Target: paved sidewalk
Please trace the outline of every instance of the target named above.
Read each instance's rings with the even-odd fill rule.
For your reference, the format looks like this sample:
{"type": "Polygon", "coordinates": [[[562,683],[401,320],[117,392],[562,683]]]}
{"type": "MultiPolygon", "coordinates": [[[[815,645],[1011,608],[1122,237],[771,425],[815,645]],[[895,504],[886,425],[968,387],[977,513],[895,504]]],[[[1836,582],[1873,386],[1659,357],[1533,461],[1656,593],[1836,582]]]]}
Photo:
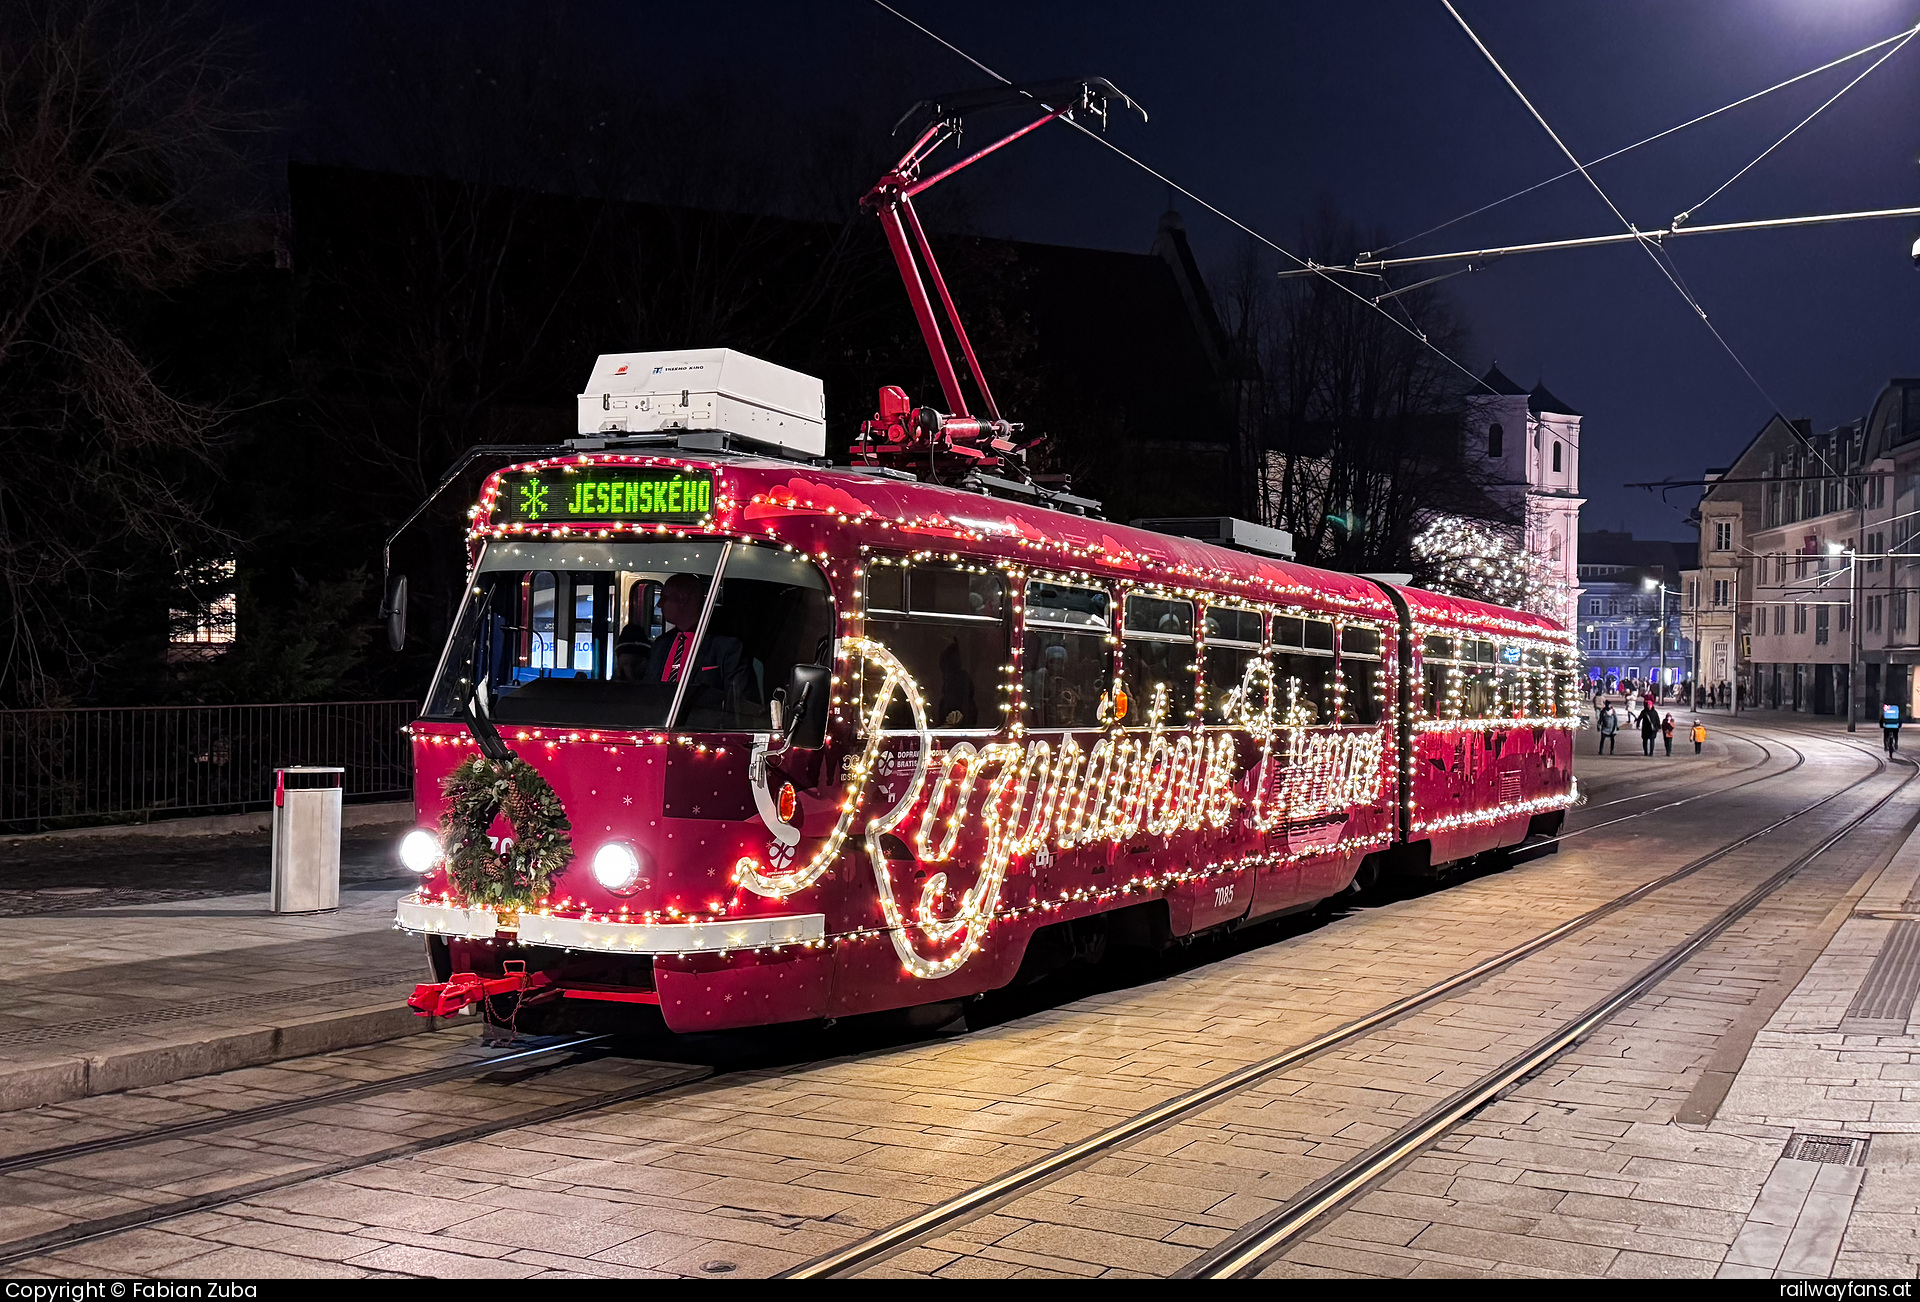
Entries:
{"type": "Polygon", "coordinates": [[[268,843],[260,836],[176,839],[161,845],[142,837],[8,847],[0,868],[0,997],[10,1016],[9,1032],[0,1043],[0,1109],[12,1109],[174,1080],[415,1033],[429,1026],[404,1006],[404,998],[427,971],[419,941],[391,929],[393,901],[411,879],[392,876],[392,829],[369,829],[343,846],[343,901],[337,912],[309,915],[274,915],[264,892],[268,843]]]}
{"type": "Polygon", "coordinates": [[[1913,1276],[1920,1271],[1920,1025],[1913,1010],[1920,987],[1920,843],[1920,832],[1908,840],[1863,894],[1842,904],[1837,930],[1807,974],[1754,1038],[1753,1046],[1719,1110],[1715,1126],[1813,1137],[1815,1143],[1789,1141],[1720,1272],[1723,1276],[1913,1276]]]}

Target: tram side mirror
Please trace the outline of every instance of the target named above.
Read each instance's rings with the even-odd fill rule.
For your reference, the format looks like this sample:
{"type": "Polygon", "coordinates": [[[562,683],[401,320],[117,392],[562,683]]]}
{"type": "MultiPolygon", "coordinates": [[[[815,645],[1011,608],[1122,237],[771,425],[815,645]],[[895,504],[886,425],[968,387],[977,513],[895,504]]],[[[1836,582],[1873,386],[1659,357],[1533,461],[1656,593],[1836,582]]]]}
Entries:
{"type": "Polygon", "coordinates": [[[408,582],[405,574],[394,577],[384,600],[380,613],[385,622],[388,643],[392,651],[399,652],[404,649],[406,637],[406,613],[408,590],[408,582]]]}
{"type": "Polygon", "coordinates": [[[818,749],[824,745],[828,712],[830,685],[830,669],[815,665],[796,665],[792,668],[781,706],[784,731],[790,746],[801,749],[818,749]]]}

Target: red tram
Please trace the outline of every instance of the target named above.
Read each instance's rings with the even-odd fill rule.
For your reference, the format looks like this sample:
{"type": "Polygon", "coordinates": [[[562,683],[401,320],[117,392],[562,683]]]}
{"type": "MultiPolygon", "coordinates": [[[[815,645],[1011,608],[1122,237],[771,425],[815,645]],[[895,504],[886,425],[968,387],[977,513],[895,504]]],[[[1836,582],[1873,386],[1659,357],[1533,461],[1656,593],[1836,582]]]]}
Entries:
{"type": "Polygon", "coordinates": [[[1570,732],[1578,723],[1573,641],[1541,617],[874,471],[682,451],[581,451],[513,466],[488,478],[470,530],[472,581],[414,740],[419,827],[402,849],[423,880],[398,906],[398,925],[428,935],[437,981],[415,996],[424,1013],[511,994],[520,1029],[535,1030],[598,1005],[656,1003],[669,1029],[687,1031],[831,1017],[973,996],[1113,939],[1156,943],[1304,909],[1380,871],[1436,867],[1554,830],[1574,794],[1570,732]]]}
{"type": "Polygon", "coordinates": [[[398,904],[397,925],[426,935],[435,978],[409,1001],[424,1014],[486,1004],[531,1032],[651,1004],[676,1032],[806,1020],[963,999],[1121,943],[1153,945],[1304,909],[1382,871],[1427,871],[1555,829],[1574,796],[1570,731],[1578,726],[1574,643],[1548,619],[1092,518],[1088,503],[1025,473],[1021,426],[1001,416],[910,201],[930,185],[1057,117],[1100,119],[1120,91],[1092,80],[950,98],[864,202],[881,220],[939,379],[946,410],[916,409],[888,388],[847,469],[827,464],[820,382],[728,351],[602,356],[580,401],[579,438],[562,452],[493,473],[471,518],[469,586],[413,741],[419,823],[400,851],[422,882],[398,904]],[[970,111],[1001,101],[1044,115],[928,179],[921,168],[970,111]],[[931,282],[985,415],[971,413],[926,286],[931,282]]]}

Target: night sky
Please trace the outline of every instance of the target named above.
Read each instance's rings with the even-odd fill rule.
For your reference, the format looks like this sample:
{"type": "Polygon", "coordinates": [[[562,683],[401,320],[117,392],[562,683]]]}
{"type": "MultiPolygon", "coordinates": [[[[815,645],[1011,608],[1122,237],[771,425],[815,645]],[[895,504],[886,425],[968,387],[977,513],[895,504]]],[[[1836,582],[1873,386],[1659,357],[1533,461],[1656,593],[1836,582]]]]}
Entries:
{"type": "MultiPolygon", "coordinates": [[[[949,3],[902,0],[898,7],[1016,81],[1097,72],[1139,99],[1153,119],[1115,121],[1112,140],[1283,245],[1298,247],[1301,224],[1323,202],[1398,239],[1563,170],[1560,154],[1436,0],[1353,0],[1337,4],[949,3]]],[[[1684,493],[1669,506],[1624,482],[1697,475],[1734,457],[1772,410],[1642,253],[1630,246],[1514,258],[1448,284],[1472,337],[1460,361],[1477,375],[1493,359],[1524,385],[1540,380],[1585,415],[1584,526],[1687,539],[1684,493]]],[[[1917,0],[1617,0],[1601,5],[1531,0],[1455,0],[1463,13],[1575,153],[1591,158],[1920,22],[1917,0]]],[[[1908,255],[1920,222],[1893,220],[1800,232],[1706,236],[1670,245],[1683,278],[1783,412],[1823,427],[1860,416],[1889,376],[1920,374],[1920,274],[1908,255]]],[[[616,75],[666,84],[738,84],[804,107],[882,94],[890,121],[903,84],[932,94],[985,80],[955,56],[864,0],[777,3],[553,5],[616,75]]],[[[1693,218],[1698,223],[1920,203],[1920,37],[1693,218]]],[[[1144,251],[1168,196],[1163,185],[1066,129],[1050,128],[965,178],[975,222],[987,234],[1144,251]]],[[[1871,55],[1596,169],[1596,177],[1630,218],[1651,229],[1699,201],[1871,61],[1871,55]]],[[[301,158],[355,115],[354,71],[364,52],[350,12],[273,0],[227,0],[232,12],[255,28],[272,90],[298,103],[286,147],[301,158]]],[[[1620,228],[1600,200],[1577,176],[1410,246],[1423,252],[1612,232],[1620,228]]],[[[1244,238],[1183,199],[1177,202],[1205,267],[1226,263],[1244,238]]],[[[478,13],[509,33],[520,10],[484,5],[409,7],[421,41],[478,13]]]]}

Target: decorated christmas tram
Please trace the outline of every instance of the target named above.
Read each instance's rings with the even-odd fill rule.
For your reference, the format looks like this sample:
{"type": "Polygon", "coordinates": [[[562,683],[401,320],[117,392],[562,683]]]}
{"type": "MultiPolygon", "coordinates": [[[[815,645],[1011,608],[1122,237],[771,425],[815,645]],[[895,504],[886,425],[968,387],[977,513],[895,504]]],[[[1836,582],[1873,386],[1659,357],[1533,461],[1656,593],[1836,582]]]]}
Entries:
{"type": "Polygon", "coordinates": [[[471,581],[422,717],[412,728],[419,822],[401,849],[420,886],[398,903],[398,925],[426,935],[435,975],[414,1006],[442,1015],[481,1001],[530,1032],[646,1003],[676,1032],[833,1017],[979,995],[1116,942],[1153,945],[1304,909],[1381,872],[1430,870],[1552,831],[1573,797],[1574,651],[1568,633],[1544,618],[868,468],[698,449],[708,435],[669,433],[673,448],[638,447],[611,421],[620,373],[646,372],[620,403],[710,403],[730,425],[803,420],[735,376],[695,381],[707,394],[662,390],[655,367],[743,371],[805,388],[805,379],[731,353],[603,357],[582,424],[614,424],[564,453],[504,468],[487,479],[469,531],[471,581]]]}
{"type": "MultiPolygon", "coordinates": [[[[1301,910],[1387,872],[1424,873],[1555,830],[1574,796],[1575,650],[1566,630],[1533,615],[1294,564],[1280,531],[1214,520],[1234,546],[1099,520],[1094,504],[1027,470],[1022,426],[1002,417],[910,201],[919,191],[1056,117],[1104,118],[1117,89],[1092,79],[929,103],[928,126],[864,201],[882,222],[942,391],[942,407],[914,407],[900,389],[885,388],[845,467],[828,462],[820,381],[727,350],[602,356],[579,400],[578,439],[490,475],[470,519],[468,587],[413,739],[418,825],[399,847],[420,885],[398,903],[397,925],[425,935],[434,978],[409,1001],[423,1014],[480,1007],[530,1033],[635,1015],[686,1032],[817,1019],[963,1000],[1120,945],[1152,947],[1301,910]],[[993,97],[1042,116],[929,178],[922,165],[993,97]],[[983,415],[971,410],[934,306],[936,296],[983,415]]],[[[387,613],[403,623],[404,587],[394,587],[387,613]]]]}

